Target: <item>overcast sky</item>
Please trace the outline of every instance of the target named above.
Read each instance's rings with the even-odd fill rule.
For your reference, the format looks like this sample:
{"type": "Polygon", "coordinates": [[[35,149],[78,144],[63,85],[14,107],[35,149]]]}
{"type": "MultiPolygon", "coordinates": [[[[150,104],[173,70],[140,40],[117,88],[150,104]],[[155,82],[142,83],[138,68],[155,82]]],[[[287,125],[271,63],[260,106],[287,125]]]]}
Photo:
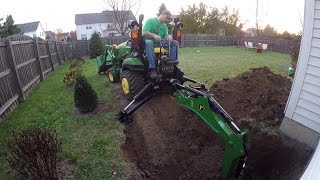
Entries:
{"type": "MultiPolygon", "coordinates": [[[[11,14],[16,24],[31,22],[36,21],[40,21],[44,29],[53,31],[57,29],[61,29],[65,32],[75,30],[75,14],[92,13],[98,13],[109,8],[108,7],[104,0],[56,0],[52,1],[44,0],[2,0],[0,10],[0,18],[11,14]]],[[[301,31],[304,15],[304,0],[259,0],[259,5],[258,22],[264,27],[268,24],[276,28],[277,32],[282,32],[286,30],[293,33],[301,31]]],[[[166,7],[174,14],[179,14],[182,6],[185,10],[188,5],[196,4],[197,5],[201,2],[203,2],[210,7],[215,7],[220,9],[226,6],[232,9],[239,9],[241,22],[245,24],[245,28],[254,27],[256,20],[256,8],[257,0],[155,0],[143,0],[137,13],[138,15],[142,13],[146,16],[144,18],[155,17],[161,3],[165,3],[166,7]]],[[[133,9],[134,15],[137,10],[133,9]]]]}

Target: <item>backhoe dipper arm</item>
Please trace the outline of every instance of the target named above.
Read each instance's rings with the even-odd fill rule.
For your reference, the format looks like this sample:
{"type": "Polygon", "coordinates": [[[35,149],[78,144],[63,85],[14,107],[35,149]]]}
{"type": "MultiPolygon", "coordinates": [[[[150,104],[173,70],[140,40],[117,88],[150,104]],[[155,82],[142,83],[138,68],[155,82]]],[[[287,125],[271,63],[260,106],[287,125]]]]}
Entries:
{"type": "Polygon", "coordinates": [[[145,85],[141,91],[135,96],[134,97],[132,101],[119,113],[119,121],[126,124],[130,123],[132,120],[130,119],[130,115],[147,101],[150,100],[153,95],[152,91],[153,85],[150,81],[149,83],[145,85]]]}
{"type": "Polygon", "coordinates": [[[238,177],[242,173],[242,169],[244,168],[247,155],[249,148],[249,136],[247,130],[241,131],[235,124],[230,116],[218,103],[211,95],[193,88],[189,87],[176,83],[174,85],[176,90],[172,94],[173,96],[179,104],[191,110],[195,113],[216,133],[225,141],[224,155],[221,170],[221,179],[228,179],[232,176],[238,177]]]}

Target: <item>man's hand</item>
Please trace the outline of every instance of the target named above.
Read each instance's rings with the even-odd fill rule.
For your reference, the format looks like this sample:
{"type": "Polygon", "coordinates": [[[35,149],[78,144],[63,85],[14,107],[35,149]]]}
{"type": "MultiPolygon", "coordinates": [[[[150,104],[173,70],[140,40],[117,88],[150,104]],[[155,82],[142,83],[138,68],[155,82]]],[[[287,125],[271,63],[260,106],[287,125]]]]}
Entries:
{"type": "Polygon", "coordinates": [[[156,41],[160,41],[161,39],[161,37],[160,36],[155,34],[153,37],[156,41]]]}
{"type": "Polygon", "coordinates": [[[166,40],[171,43],[173,40],[172,36],[171,35],[167,35],[166,40]]]}

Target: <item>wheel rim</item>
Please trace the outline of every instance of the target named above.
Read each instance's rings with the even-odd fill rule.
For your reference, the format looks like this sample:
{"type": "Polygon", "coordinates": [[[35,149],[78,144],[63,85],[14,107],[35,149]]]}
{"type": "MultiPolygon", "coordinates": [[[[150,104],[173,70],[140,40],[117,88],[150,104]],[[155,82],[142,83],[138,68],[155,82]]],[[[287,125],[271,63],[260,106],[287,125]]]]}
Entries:
{"type": "Polygon", "coordinates": [[[127,79],[126,78],[122,78],[122,87],[123,91],[126,95],[129,94],[130,90],[129,92],[129,84],[127,79]]]}
{"type": "Polygon", "coordinates": [[[113,82],[114,79],[111,71],[109,71],[108,74],[108,76],[111,82],[113,82]]]}

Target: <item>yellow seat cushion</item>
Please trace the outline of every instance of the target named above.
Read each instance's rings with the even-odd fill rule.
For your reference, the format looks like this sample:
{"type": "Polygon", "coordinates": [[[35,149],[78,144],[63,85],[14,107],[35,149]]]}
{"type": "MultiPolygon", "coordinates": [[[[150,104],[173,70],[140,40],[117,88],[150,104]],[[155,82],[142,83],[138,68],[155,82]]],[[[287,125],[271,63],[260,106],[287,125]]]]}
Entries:
{"type": "MultiPolygon", "coordinates": [[[[160,54],[160,47],[156,47],[158,48],[154,48],[154,53],[158,54],[159,52],[160,54]]],[[[161,48],[161,53],[167,53],[167,49],[163,48],[161,48]]]]}

